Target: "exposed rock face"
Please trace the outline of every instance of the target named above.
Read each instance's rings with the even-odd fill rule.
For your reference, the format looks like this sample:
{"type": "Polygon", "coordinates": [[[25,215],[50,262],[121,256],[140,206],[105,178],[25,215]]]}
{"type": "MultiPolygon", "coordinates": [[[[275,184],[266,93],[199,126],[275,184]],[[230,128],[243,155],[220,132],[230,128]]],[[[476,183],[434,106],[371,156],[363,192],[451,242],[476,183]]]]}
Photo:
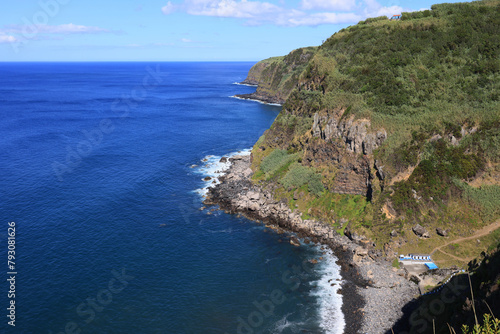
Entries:
{"type": "MultiPolygon", "coordinates": [[[[357,194],[371,197],[371,181],[373,177],[371,173],[370,162],[368,156],[372,155],[373,150],[380,146],[387,137],[387,132],[383,128],[375,133],[368,132],[370,121],[365,119],[354,120],[353,117],[342,119],[345,110],[340,108],[327,113],[315,113],[313,117],[313,123],[311,131],[313,137],[323,139],[307,143],[307,150],[304,158],[309,165],[333,165],[338,169],[330,191],[342,194],[357,194]]],[[[382,166],[378,167],[379,178],[383,179],[385,176],[382,170],[382,166]]]]}
{"type": "Polygon", "coordinates": [[[428,231],[423,227],[419,224],[416,224],[412,229],[413,232],[418,236],[424,238],[430,238],[430,235],[428,231]]]}
{"type": "Polygon", "coordinates": [[[344,230],[344,234],[351,240],[355,242],[361,242],[361,241],[366,239],[366,237],[362,235],[360,235],[354,232],[348,227],[344,230]]]}
{"type": "Polygon", "coordinates": [[[347,149],[351,152],[369,155],[387,139],[387,132],[383,128],[375,133],[369,133],[370,121],[366,119],[362,119],[354,120],[353,116],[345,120],[341,118],[346,109],[341,109],[330,114],[322,115],[318,113],[314,113],[314,121],[312,131],[314,137],[319,137],[329,142],[337,138],[345,142],[347,149]]]}
{"type": "Polygon", "coordinates": [[[375,168],[377,172],[377,176],[381,181],[385,180],[385,174],[383,169],[384,165],[383,167],[378,160],[375,160],[374,165],[375,168]]]}
{"type": "Polygon", "coordinates": [[[365,196],[369,196],[371,189],[371,180],[372,178],[369,160],[366,157],[355,154],[347,150],[345,144],[339,141],[328,142],[325,140],[315,140],[306,144],[307,149],[303,159],[306,164],[316,166],[323,166],[328,165],[337,167],[337,171],[333,181],[333,185],[329,190],[336,193],[345,194],[356,194],[365,196]]]}

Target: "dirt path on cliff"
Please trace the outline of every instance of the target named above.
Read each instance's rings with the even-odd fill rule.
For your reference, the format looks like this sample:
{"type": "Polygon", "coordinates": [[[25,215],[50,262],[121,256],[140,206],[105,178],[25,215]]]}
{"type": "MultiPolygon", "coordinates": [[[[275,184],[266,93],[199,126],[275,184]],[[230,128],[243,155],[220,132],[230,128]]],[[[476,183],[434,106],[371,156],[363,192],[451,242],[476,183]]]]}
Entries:
{"type": "MultiPolygon", "coordinates": [[[[474,257],[468,258],[464,258],[458,257],[449,253],[446,252],[441,249],[438,249],[436,250],[450,257],[459,261],[466,262],[468,262],[474,259],[474,257]]],[[[437,263],[444,262],[444,260],[440,260],[442,261],[433,261],[437,263]]]]}
{"type": "Polygon", "coordinates": [[[460,238],[449,241],[442,245],[435,248],[431,251],[431,255],[438,251],[439,251],[457,260],[462,261],[468,262],[474,258],[467,259],[469,258],[461,258],[448,253],[442,250],[442,248],[447,246],[453,243],[459,243],[465,241],[479,238],[484,236],[499,228],[500,228],[500,219],[495,222],[475,232],[472,236],[460,238]]]}

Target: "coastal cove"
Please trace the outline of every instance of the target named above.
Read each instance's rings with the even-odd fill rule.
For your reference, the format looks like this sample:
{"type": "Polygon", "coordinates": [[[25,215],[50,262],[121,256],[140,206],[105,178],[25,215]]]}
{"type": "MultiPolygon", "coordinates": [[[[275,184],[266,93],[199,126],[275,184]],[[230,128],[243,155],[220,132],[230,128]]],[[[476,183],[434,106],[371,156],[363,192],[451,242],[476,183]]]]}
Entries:
{"type": "MultiPolygon", "coordinates": [[[[248,326],[256,333],[295,333],[300,329],[315,333],[342,333],[343,314],[335,313],[350,293],[342,286],[342,295],[336,293],[343,281],[335,258],[329,250],[312,244],[295,247],[289,243],[289,233],[280,234],[244,218],[209,209],[202,210],[201,190],[209,182],[203,181],[212,171],[205,165],[218,161],[224,155],[251,147],[280,111],[279,107],[233,99],[228,96],[250,93],[254,88],[232,84],[244,79],[253,63],[29,63],[1,65],[1,126],[4,136],[1,142],[2,174],[1,187],[9,192],[2,193],[0,204],[2,221],[15,221],[21,279],[16,286],[17,330],[26,333],[57,333],[74,324],[85,333],[116,332],[159,333],[237,333],[248,326]],[[123,95],[130,95],[148,73],[148,68],[160,71],[162,81],[137,101],[126,117],[113,111],[113,103],[123,95]],[[70,167],[60,181],[53,167],[55,162],[70,167]],[[102,120],[110,120],[114,127],[99,137],[98,130],[102,120]],[[65,159],[76,151],[80,158],[70,166],[65,159]],[[332,306],[325,318],[324,305],[332,306]],[[109,285],[122,278],[122,285],[109,285]]],[[[1,327],[2,332],[9,333],[9,328],[1,327]]],[[[2,247],[0,256],[6,256],[2,247]]]]}
{"type": "Polygon", "coordinates": [[[274,200],[270,189],[262,188],[251,183],[250,155],[237,155],[228,159],[232,164],[228,171],[218,178],[221,183],[209,188],[204,204],[210,205],[217,205],[227,213],[241,214],[264,225],[280,234],[287,231],[300,238],[302,243],[294,237],[289,241],[296,246],[303,247],[310,243],[314,243],[326,246],[333,251],[339,260],[343,280],[342,285],[343,304],[341,308],[347,323],[343,333],[349,334],[362,333],[384,333],[389,332],[397,320],[403,316],[403,307],[409,303],[419,293],[416,284],[407,280],[404,270],[395,269],[374,250],[368,251],[369,247],[365,247],[362,242],[355,243],[346,236],[341,236],[326,223],[309,220],[302,220],[299,213],[291,211],[283,202],[274,200]]]}

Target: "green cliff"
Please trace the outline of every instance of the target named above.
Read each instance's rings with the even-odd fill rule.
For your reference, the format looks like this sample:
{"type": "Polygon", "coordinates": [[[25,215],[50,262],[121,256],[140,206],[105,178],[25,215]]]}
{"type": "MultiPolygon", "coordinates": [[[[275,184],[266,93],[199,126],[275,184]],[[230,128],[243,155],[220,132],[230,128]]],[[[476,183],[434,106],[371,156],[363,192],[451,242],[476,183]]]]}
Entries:
{"type": "MultiPolygon", "coordinates": [[[[443,243],[444,235],[450,240],[471,236],[478,230],[500,218],[500,0],[478,2],[434,5],[431,10],[404,14],[400,21],[392,21],[384,17],[369,19],[337,32],[317,48],[298,49],[283,57],[271,58],[258,63],[250,70],[246,83],[259,85],[254,97],[283,104],[283,109],[269,130],[261,137],[252,150],[254,182],[273,184],[276,197],[284,200],[290,208],[299,210],[304,218],[315,218],[334,225],[342,234],[346,227],[370,239],[391,258],[398,252],[418,251],[428,253],[443,243]],[[426,231],[425,237],[416,235],[412,230],[419,223],[426,231]]],[[[479,244],[458,243],[435,253],[434,258],[443,265],[466,263],[495,241],[478,235],[479,244]]]]}
{"type": "Polygon", "coordinates": [[[285,101],[296,86],[297,81],[300,74],[305,68],[311,58],[314,54],[317,48],[313,47],[308,47],[295,50],[286,56],[282,57],[274,57],[261,61],[251,68],[243,84],[258,85],[256,92],[243,97],[262,100],[268,102],[281,104],[285,101]]]}

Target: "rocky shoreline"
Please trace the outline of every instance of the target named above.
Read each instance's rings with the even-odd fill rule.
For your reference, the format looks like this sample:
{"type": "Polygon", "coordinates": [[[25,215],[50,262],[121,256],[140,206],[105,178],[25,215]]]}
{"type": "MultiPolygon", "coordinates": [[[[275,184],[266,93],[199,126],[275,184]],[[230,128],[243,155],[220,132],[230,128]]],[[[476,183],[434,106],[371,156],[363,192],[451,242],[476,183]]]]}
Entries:
{"type": "MultiPolygon", "coordinates": [[[[259,94],[255,93],[245,94],[237,94],[234,96],[241,99],[250,100],[261,102],[267,104],[273,104],[282,105],[285,101],[281,100],[277,98],[259,94]]],[[[244,85],[244,82],[240,83],[244,85]]]]}
{"type": "MultiPolygon", "coordinates": [[[[417,285],[407,280],[405,272],[392,267],[390,263],[366,239],[353,233],[346,233],[349,237],[340,235],[326,223],[312,220],[302,220],[300,212],[291,210],[284,201],[277,201],[273,198],[271,186],[256,185],[252,183],[251,156],[233,156],[229,159],[232,163],[227,173],[219,178],[220,183],[210,188],[204,203],[208,205],[217,205],[228,213],[241,214],[250,219],[262,222],[275,229],[281,229],[295,233],[299,238],[328,246],[339,259],[338,263],[341,267],[343,303],[342,308],[345,317],[346,325],[344,333],[391,333],[391,329],[399,318],[403,316],[402,308],[412,300],[419,293],[417,285]]],[[[297,245],[298,239],[292,237],[290,242],[297,245]]]]}

